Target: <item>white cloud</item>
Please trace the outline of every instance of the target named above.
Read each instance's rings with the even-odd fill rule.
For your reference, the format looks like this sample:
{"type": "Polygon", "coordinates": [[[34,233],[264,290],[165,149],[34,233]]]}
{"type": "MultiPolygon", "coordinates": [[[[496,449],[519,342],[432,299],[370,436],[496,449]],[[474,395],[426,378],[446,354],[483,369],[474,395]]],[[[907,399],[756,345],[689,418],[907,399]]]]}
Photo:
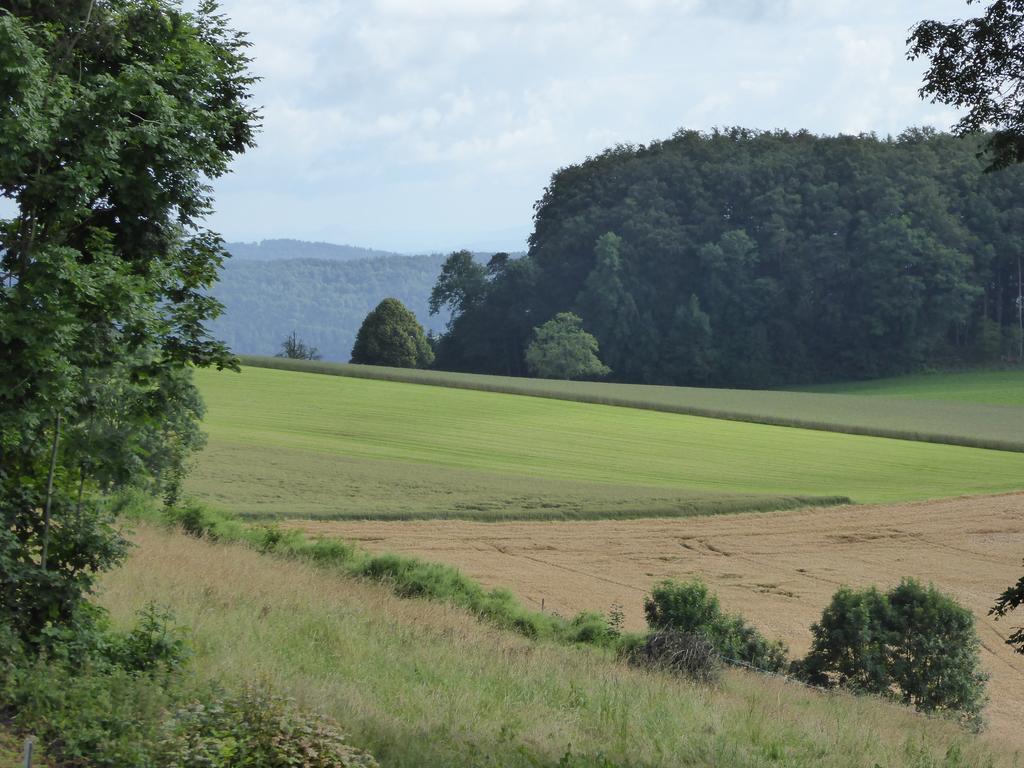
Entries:
{"type": "Polygon", "coordinates": [[[375,0],[375,7],[384,14],[418,18],[448,18],[452,16],[489,17],[509,15],[524,8],[528,4],[523,0],[375,0]]]}
{"type": "Polygon", "coordinates": [[[949,110],[920,102],[916,94],[922,65],[903,60],[906,30],[921,17],[962,15],[962,0],[648,0],[294,0],[224,0],[224,11],[252,38],[256,72],[265,78],[256,88],[266,116],[260,147],[236,164],[236,173],[218,185],[218,214],[212,223],[233,239],[278,236],[312,237],[406,250],[440,249],[487,240],[490,233],[529,232],[531,207],[552,171],[615,144],[664,138],[680,127],[707,129],[716,125],[890,133],[919,122],[947,126],[956,118],[949,110]]]}

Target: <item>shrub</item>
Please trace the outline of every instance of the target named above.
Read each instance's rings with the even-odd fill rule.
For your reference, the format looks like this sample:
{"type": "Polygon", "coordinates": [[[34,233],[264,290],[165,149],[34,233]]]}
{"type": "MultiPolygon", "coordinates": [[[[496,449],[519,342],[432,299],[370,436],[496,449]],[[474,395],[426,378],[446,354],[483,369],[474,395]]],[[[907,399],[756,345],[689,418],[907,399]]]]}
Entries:
{"type": "Polygon", "coordinates": [[[715,648],[705,635],[668,630],[651,633],[643,644],[633,649],[627,658],[630,663],[639,666],[663,670],[686,677],[700,683],[711,684],[719,680],[721,669],[721,659],[715,648]]]}
{"type": "Polygon", "coordinates": [[[740,617],[722,613],[717,597],[699,580],[682,583],[667,579],[656,585],[643,604],[648,626],[653,630],[696,634],[706,637],[723,660],[732,663],[740,662],[768,672],[778,672],[786,667],[786,648],[781,642],[768,640],[740,617]]]}
{"type": "Polygon", "coordinates": [[[31,732],[45,745],[47,753],[59,757],[61,765],[75,766],[157,768],[151,758],[152,750],[159,736],[159,724],[170,696],[167,687],[155,685],[151,679],[133,674],[120,668],[102,664],[71,670],[66,664],[40,657],[7,680],[5,703],[9,708],[12,721],[20,730],[31,732]]]}
{"type": "Polygon", "coordinates": [[[139,611],[137,624],[131,631],[114,639],[107,654],[113,663],[127,671],[136,673],[158,671],[170,672],[182,668],[190,656],[191,652],[182,630],[174,625],[173,616],[169,610],[150,603],[139,611]]]}
{"type": "Polygon", "coordinates": [[[170,768],[241,768],[245,766],[302,766],[306,768],[375,768],[377,763],[371,755],[347,744],[346,738],[335,724],[321,717],[300,712],[291,701],[256,689],[250,689],[237,696],[212,696],[179,709],[166,723],[159,748],[160,765],[170,768]]]}
{"type": "Polygon", "coordinates": [[[892,696],[925,712],[939,712],[953,715],[972,728],[980,729],[982,722],[980,714],[985,700],[985,674],[980,671],[979,642],[971,613],[931,586],[926,588],[913,580],[905,580],[885,594],[870,589],[858,592],[845,587],[839,590],[823,613],[821,621],[811,626],[814,639],[811,650],[799,666],[804,678],[813,683],[892,696]]]}

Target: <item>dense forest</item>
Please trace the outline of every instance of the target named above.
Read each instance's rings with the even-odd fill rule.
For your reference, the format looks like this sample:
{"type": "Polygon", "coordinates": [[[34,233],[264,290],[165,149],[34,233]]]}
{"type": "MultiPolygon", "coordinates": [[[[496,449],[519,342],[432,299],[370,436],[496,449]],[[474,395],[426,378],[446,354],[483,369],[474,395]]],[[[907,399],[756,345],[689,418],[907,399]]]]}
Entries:
{"type": "Polygon", "coordinates": [[[601,356],[616,380],[652,383],[759,387],[788,383],[881,376],[928,367],[974,363],[1018,355],[1018,259],[1024,252],[1024,170],[1016,168],[985,175],[977,137],[962,139],[924,129],[909,130],[898,137],[836,136],[731,129],[708,134],[686,131],[647,146],[618,146],[582,163],[557,171],[537,205],[529,255],[484,266],[467,262],[442,277],[446,307],[454,309],[453,325],[438,346],[438,368],[524,375],[524,353],[535,327],[563,311],[577,313],[599,342],[601,356]]]}
{"type": "Polygon", "coordinates": [[[428,295],[444,259],[441,255],[427,256],[391,256],[345,261],[316,259],[244,260],[236,257],[228,260],[211,293],[225,305],[225,313],[211,324],[213,333],[238,354],[275,354],[292,330],[304,342],[318,348],[324,359],[347,361],[360,326],[367,314],[384,298],[395,297],[402,301],[429,330],[440,331],[448,319],[447,313],[430,316],[427,307],[428,295]]]}

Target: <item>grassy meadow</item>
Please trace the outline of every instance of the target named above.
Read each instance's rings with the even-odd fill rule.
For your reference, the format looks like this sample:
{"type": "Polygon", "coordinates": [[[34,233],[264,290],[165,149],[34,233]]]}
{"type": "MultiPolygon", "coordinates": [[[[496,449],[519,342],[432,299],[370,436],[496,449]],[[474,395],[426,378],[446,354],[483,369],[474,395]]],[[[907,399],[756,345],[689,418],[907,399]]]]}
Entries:
{"type": "MultiPolygon", "coordinates": [[[[863,396],[885,392],[859,392],[860,383],[813,391],[747,390],[550,380],[383,367],[248,356],[242,362],[248,366],[308,372],[347,377],[424,384],[627,407],[766,424],[977,447],[1024,451],[1024,409],[1010,407],[1024,402],[1007,393],[1005,401],[979,394],[957,398],[891,398],[863,396]]],[[[1024,371],[998,378],[1002,392],[1013,393],[1015,384],[1024,383],[1024,371]]],[[[938,380],[935,387],[940,391],[952,388],[938,380]]]]}
{"type": "Polygon", "coordinates": [[[899,706],[843,694],[824,695],[766,677],[730,672],[718,688],[702,688],[674,678],[632,670],[602,651],[537,643],[483,625],[457,609],[429,601],[397,599],[387,587],[359,582],[299,563],[280,561],[241,547],[213,544],[142,524],[127,566],[104,577],[101,599],[119,625],[129,624],[136,610],[151,600],[169,606],[191,631],[197,674],[231,684],[266,683],[339,721],[356,745],[372,750],[384,766],[673,766],[686,765],[855,767],[875,765],[923,768],[1015,765],[1008,746],[966,734],[951,723],[921,717],[899,706]],[[560,762],[570,749],[577,760],[560,762]]]}
{"type": "Polygon", "coordinates": [[[1024,454],[800,429],[480,391],[245,367],[241,373],[199,371],[196,378],[207,404],[208,445],[188,483],[189,492],[226,509],[248,515],[333,518],[453,516],[479,519],[674,514],[787,507],[818,498],[848,497],[857,502],[886,502],[1016,490],[1022,486],[1024,454]]]}
{"type": "Polygon", "coordinates": [[[856,382],[837,383],[813,387],[806,391],[843,394],[892,397],[920,400],[938,400],[961,403],[974,403],[1004,406],[1024,406],[1024,368],[1008,370],[981,371],[923,374],[856,382]]]}

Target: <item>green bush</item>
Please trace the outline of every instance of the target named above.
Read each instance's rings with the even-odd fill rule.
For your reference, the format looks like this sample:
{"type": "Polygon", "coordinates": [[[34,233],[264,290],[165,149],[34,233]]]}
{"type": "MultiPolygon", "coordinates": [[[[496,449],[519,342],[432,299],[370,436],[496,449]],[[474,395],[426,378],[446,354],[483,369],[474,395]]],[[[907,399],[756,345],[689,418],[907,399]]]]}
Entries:
{"type": "Polygon", "coordinates": [[[173,616],[169,610],[150,603],[139,612],[136,626],[128,632],[114,639],[107,654],[113,663],[127,671],[136,673],[157,671],[170,672],[182,668],[192,654],[181,628],[175,626],[173,616]]]}
{"type": "Polygon", "coordinates": [[[60,765],[78,766],[156,768],[159,764],[152,760],[152,753],[160,735],[159,728],[163,712],[173,696],[166,684],[156,685],[152,679],[101,663],[72,670],[62,662],[40,658],[7,677],[3,692],[8,717],[19,730],[32,733],[45,745],[47,754],[60,757],[60,765]]]}
{"type": "Polygon", "coordinates": [[[108,629],[105,614],[96,608],[77,620],[77,630],[66,624],[50,632],[43,652],[21,640],[11,627],[0,622],[0,719],[22,732],[32,732],[59,765],[105,768],[243,768],[273,768],[304,765],[311,768],[376,767],[373,757],[346,744],[335,725],[296,709],[292,703],[264,692],[247,691],[236,697],[199,687],[184,670],[189,654],[183,635],[168,612],[150,604],[140,612],[136,625],[125,634],[108,629]]]}
{"type": "Polygon", "coordinates": [[[647,623],[652,630],[680,632],[705,636],[725,661],[749,665],[763,671],[778,672],[786,668],[786,647],[779,641],[769,641],[740,617],[723,613],[716,596],[701,581],[679,582],[668,580],[656,584],[650,596],[645,599],[644,606],[647,623]]]}
{"type": "Polygon", "coordinates": [[[20,730],[33,733],[63,765],[156,767],[151,755],[159,737],[160,722],[183,682],[177,668],[185,659],[184,644],[171,626],[169,615],[151,606],[141,613],[137,627],[122,635],[108,630],[105,615],[99,609],[80,610],[72,622],[48,627],[42,645],[23,645],[10,630],[0,630],[0,719],[8,720],[20,730]]]}
{"type": "Polygon", "coordinates": [[[813,683],[891,696],[922,711],[950,714],[976,730],[982,726],[981,711],[984,704],[986,675],[980,671],[979,643],[972,613],[932,586],[926,588],[913,580],[905,580],[884,595],[873,588],[859,591],[841,587],[823,613],[821,621],[811,626],[814,639],[811,650],[798,667],[803,677],[813,683]]]}
{"type": "Polygon", "coordinates": [[[179,709],[165,724],[158,751],[160,765],[169,768],[275,768],[289,766],[308,768],[375,768],[378,764],[371,755],[348,744],[343,733],[330,721],[298,710],[291,701],[256,689],[250,689],[237,696],[209,696],[179,709]]]}

